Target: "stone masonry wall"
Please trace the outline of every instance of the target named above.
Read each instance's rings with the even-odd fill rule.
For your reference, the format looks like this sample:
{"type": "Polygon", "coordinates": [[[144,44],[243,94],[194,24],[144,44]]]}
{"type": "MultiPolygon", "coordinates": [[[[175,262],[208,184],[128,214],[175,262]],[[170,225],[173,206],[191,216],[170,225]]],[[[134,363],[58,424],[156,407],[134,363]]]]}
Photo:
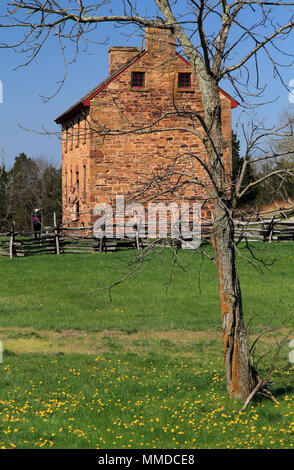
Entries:
{"type": "MultiPolygon", "coordinates": [[[[135,192],[141,192],[145,184],[154,180],[147,192],[137,198],[138,202],[144,201],[153,194],[163,193],[160,198],[152,202],[203,202],[202,218],[209,220],[211,216],[212,202],[206,189],[210,187],[209,179],[197,158],[207,161],[206,153],[197,134],[203,132],[196,118],[184,114],[189,110],[203,114],[201,97],[196,78],[192,73],[190,89],[178,89],[178,73],[193,72],[189,64],[177,54],[171,37],[165,37],[161,34],[157,40],[156,32],[147,28],[146,52],[140,58],[112,81],[91,100],[89,114],[87,121],[89,126],[86,140],[81,133],[86,121],[80,120],[79,141],[75,136],[71,145],[71,135],[66,138],[63,131],[63,186],[64,222],[67,217],[66,196],[66,172],[68,188],[70,174],[76,183],[76,171],[79,175],[80,217],[79,225],[95,221],[90,212],[98,202],[108,202],[114,206],[116,195],[124,195],[126,200],[133,197],[135,192]],[[131,88],[131,72],[145,72],[145,88],[131,88]],[[191,174],[195,184],[185,184],[191,174]],[[167,179],[167,172],[172,166],[171,177],[167,179]],[[84,167],[86,167],[86,180],[84,184],[84,167]],[[196,184],[200,179],[202,185],[196,184]],[[168,188],[174,188],[168,193],[168,188]]],[[[225,148],[225,165],[229,177],[231,170],[231,104],[230,99],[221,94],[223,129],[225,148]]],[[[78,130],[78,119],[74,126],[78,130]]]]}

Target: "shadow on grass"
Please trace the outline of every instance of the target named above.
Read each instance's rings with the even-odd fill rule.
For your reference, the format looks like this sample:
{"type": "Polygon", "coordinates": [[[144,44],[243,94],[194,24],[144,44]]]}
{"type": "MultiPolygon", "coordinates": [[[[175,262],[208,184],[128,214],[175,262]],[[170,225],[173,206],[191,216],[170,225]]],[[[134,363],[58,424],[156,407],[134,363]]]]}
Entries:
{"type": "Polygon", "coordinates": [[[293,394],[294,392],[294,386],[287,385],[289,386],[280,387],[274,390],[273,391],[274,396],[278,399],[278,397],[282,397],[288,394],[293,394]]]}

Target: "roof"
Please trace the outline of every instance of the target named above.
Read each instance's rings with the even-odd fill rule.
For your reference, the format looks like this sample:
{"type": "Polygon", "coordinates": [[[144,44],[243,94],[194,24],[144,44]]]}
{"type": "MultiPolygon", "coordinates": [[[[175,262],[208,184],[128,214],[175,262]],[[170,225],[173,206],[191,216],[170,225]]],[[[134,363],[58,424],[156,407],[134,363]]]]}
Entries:
{"type": "Polygon", "coordinates": [[[115,72],[109,76],[89,92],[85,95],[77,102],[74,104],[58,117],[55,121],[57,124],[61,124],[69,119],[84,107],[89,107],[91,99],[95,96],[118,76],[129,67],[142,57],[144,56],[147,51],[142,50],[142,52],[131,59],[115,72]]]}
{"type": "MultiPolygon", "coordinates": [[[[135,56],[127,62],[120,68],[115,72],[110,75],[89,92],[85,95],[78,101],[74,104],[58,117],[54,120],[58,124],[62,124],[67,121],[73,117],[84,108],[88,108],[90,105],[90,100],[94,97],[107,86],[117,77],[122,73],[128,68],[140,59],[148,52],[143,49],[139,54],[135,56]]],[[[232,109],[237,107],[240,104],[235,100],[227,93],[219,87],[220,92],[230,100],[232,109]]],[[[191,64],[183,57],[177,53],[177,54],[187,65],[191,64]]]]}

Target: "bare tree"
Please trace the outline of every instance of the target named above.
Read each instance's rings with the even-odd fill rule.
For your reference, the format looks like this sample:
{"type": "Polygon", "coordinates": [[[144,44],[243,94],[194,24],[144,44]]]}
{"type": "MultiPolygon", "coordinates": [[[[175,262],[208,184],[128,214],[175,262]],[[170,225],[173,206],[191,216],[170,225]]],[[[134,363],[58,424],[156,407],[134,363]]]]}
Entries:
{"type": "MultiPolygon", "coordinates": [[[[26,66],[37,56],[50,36],[56,37],[66,65],[64,44],[68,41],[75,43],[77,55],[82,45],[86,46],[94,30],[104,23],[110,22],[120,25],[154,26],[172,30],[181,48],[194,70],[201,91],[204,113],[200,114],[194,113],[193,118],[197,120],[203,130],[197,134],[205,147],[208,162],[200,161],[210,181],[209,191],[214,203],[214,224],[212,243],[215,253],[219,282],[225,364],[228,394],[233,398],[239,398],[245,402],[258,389],[266,389],[266,381],[261,381],[250,361],[249,350],[243,318],[241,290],[236,265],[236,250],[234,239],[233,211],[237,201],[253,187],[273,176],[281,175],[287,170],[281,169],[273,170],[268,174],[244,187],[242,183],[246,168],[253,154],[248,151],[235,188],[230,187],[230,178],[225,169],[224,160],[225,147],[222,131],[222,120],[219,84],[222,79],[229,80],[237,97],[245,108],[253,105],[251,98],[260,103],[263,90],[261,64],[267,59],[272,66],[273,72],[283,82],[281,61],[293,59],[287,50],[283,49],[283,40],[291,36],[294,23],[293,10],[294,2],[275,2],[252,0],[231,1],[223,0],[188,0],[184,1],[156,0],[148,3],[152,9],[157,8],[157,12],[149,16],[139,13],[142,2],[126,0],[111,5],[110,1],[95,1],[90,5],[83,0],[8,0],[7,10],[0,25],[1,28],[24,30],[19,42],[0,45],[20,50],[27,54],[26,66]],[[112,6],[119,14],[112,13],[112,6]]],[[[257,130],[257,124],[248,142],[248,149],[255,147],[270,130],[257,130]]],[[[269,154],[255,157],[255,161],[275,156],[269,154]]]]}
{"type": "Polygon", "coordinates": [[[273,171],[289,169],[288,175],[286,171],[276,175],[262,184],[260,188],[260,195],[261,203],[268,204],[274,203],[276,207],[283,206],[293,206],[294,186],[293,181],[294,161],[293,146],[294,140],[293,117],[292,113],[284,112],[279,118],[276,127],[277,131],[269,138],[264,150],[270,153],[276,155],[276,158],[268,159],[261,161],[258,172],[261,177],[273,171]]]}

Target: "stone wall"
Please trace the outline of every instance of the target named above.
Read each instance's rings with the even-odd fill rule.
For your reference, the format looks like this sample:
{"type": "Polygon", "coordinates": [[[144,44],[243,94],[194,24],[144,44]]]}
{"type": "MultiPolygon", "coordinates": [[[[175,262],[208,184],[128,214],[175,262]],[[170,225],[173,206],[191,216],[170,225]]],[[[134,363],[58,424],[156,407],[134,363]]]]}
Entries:
{"type": "MultiPolygon", "coordinates": [[[[63,193],[64,213],[63,220],[67,220],[66,193],[66,172],[68,188],[71,173],[75,184],[77,171],[79,175],[80,224],[92,221],[91,212],[98,202],[108,202],[113,205],[117,194],[124,195],[126,200],[131,200],[137,192],[137,202],[146,201],[151,195],[162,194],[155,202],[196,202],[201,200],[203,204],[202,219],[211,219],[212,202],[206,189],[210,187],[209,179],[199,160],[207,161],[205,150],[197,134],[204,134],[196,117],[190,113],[195,112],[203,116],[203,110],[200,91],[195,77],[189,64],[176,53],[176,46],[169,32],[161,31],[159,35],[155,29],[146,28],[146,49],[139,59],[121,73],[91,99],[89,113],[87,120],[88,127],[86,140],[84,130],[85,119],[76,117],[73,142],[69,131],[67,140],[63,131],[63,193]],[[145,72],[144,87],[132,87],[131,80],[132,72],[145,72]],[[191,73],[191,86],[186,88],[178,88],[178,73],[191,73]],[[190,175],[193,175],[194,183],[185,184],[190,175]],[[142,192],[147,183],[151,183],[148,192],[142,192]],[[84,170],[86,166],[86,180],[84,184],[84,170]]],[[[221,93],[223,129],[225,148],[225,165],[229,177],[231,170],[231,100],[221,93]]],[[[119,59],[112,59],[109,65],[118,64],[119,59]]]]}

